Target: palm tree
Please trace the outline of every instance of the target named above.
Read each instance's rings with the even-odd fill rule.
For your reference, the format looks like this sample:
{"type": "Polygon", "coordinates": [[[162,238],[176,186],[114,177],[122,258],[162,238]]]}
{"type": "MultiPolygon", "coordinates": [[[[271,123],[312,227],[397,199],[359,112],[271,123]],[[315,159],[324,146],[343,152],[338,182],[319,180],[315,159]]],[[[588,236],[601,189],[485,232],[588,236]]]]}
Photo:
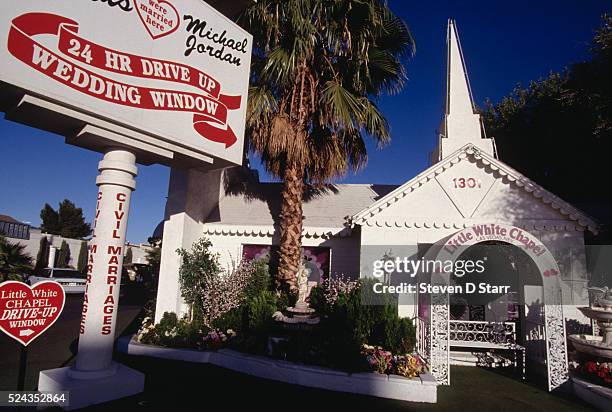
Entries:
{"type": "Polygon", "coordinates": [[[4,237],[0,236],[0,282],[9,279],[21,279],[23,274],[31,270],[31,265],[32,259],[28,254],[24,252],[25,246],[17,243],[8,242],[4,237]]]}
{"type": "Polygon", "coordinates": [[[266,170],[284,181],[280,219],[280,249],[277,285],[294,292],[296,288],[295,276],[301,260],[302,200],[306,184],[321,185],[350,171],[355,172],[364,166],[368,158],[364,137],[369,135],[380,147],[390,142],[389,125],[374,101],[383,94],[394,94],[403,87],[406,75],[401,58],[414,53],[415,44],[407,25],[390,10],[384,0],[260,0],[247,8],[240,21],[254,36],[252,75],[248,106],[247,125],[250,149],[260,155],[266,170]]]}

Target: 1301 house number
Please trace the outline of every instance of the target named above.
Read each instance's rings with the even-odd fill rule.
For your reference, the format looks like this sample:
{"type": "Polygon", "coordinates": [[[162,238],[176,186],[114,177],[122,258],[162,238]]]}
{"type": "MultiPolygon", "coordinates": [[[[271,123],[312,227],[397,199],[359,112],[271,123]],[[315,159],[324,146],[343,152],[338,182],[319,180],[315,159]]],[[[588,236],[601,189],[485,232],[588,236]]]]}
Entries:
{"type": "Polygon", "coordinates": [[[480,179],[472,178],[458,177],[460,178],[455,178],[452,180],[454,185],[454,188],[460,189],[469,188],[481,188],[481,181],[480,179]]]}

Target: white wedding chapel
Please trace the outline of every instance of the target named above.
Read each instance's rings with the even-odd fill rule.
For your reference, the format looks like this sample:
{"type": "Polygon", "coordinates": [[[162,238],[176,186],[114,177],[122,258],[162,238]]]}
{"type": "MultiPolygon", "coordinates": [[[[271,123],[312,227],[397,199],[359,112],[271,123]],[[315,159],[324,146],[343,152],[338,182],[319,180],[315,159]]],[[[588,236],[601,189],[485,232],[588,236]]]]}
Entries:
{"type": "MultiPolygon", "coordinates": [[[[334,184],[324,189],[309,191],[305,196],[303,241],[304,253],[314,281],[325,275],[370,276],[373,262],[384,254],[396,256],[433,257],[440,259],[457,259],[450,245],[462,245],[464,252],[481,244],[511,245],[521,251],[508,267],[510,275],[517,276],[517,296],[498,296],[485,304],[463,307],[445,294],[425,296],[400,296],[400,314],[414,318],[418,328],[418,349],[441,384],[450,384],[449,363],[469,362],[471,353],[479,349],[521,348],[526,358],[527,369],[546,375],[550,390],[559,387],[567,380],[567,347],[565,338],[567,325],[585,325],[589,323],[575,308],[588,303],[584,236],[586,231],[597,232],[597,223],[583,213],[499,160],[494,139],[486,136],[480,116],[476,113],[455,23],[449,20],[447,40],[448,53],[445,115],[430,167],[400,186],[369,184],[334,184]],[[490,339],[500,331],[510,336],[502,342],[490,339]],[[516,265],[528,268],[522,271],[516,265]]],[[[259,182],[256,174],[241,168],[207,171],[172,169],[163,230],[162,256],[156,312],[156,321],[166,312],[185,313],[180,293],[178,248],[190,248],[193,242],[204,236],[210,239],[223,264],[228,266],[244,257],[251,258],[268,253],[278,244],[278,224],[281,184],[259,182]]],[[[449,283],[443,276],[431,276],[431,283],[449,283]]]]}

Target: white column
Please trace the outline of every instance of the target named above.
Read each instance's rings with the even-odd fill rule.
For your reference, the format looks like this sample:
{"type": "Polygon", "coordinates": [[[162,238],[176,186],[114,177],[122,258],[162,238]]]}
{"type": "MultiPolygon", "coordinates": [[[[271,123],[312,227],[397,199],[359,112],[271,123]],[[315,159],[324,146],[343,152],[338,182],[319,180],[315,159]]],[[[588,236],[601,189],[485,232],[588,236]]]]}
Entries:
{"type": "Polygon", "coordinates": [[[115,370],[112,363],[112,356],[120,285],[131,193],[135,188],[135,177],[137,173],[134,154],[121,149],[108,149],[99,165],[100,173],[96,180],[98,191],[92,238],[88,257],[87,276],[87,286],[85,294],[80,327],[80,335],[75,369],[70,375],[76,378],[84,374],[100,376],[113,374],[115,370]]]}
{"type": "Polygon", "coordinates": [[[135,187],[135,177],[137,173],[134,154],[123,149],[108,149],[99,165],[100,173],[96,180],[98,191],[92,239],[88,256],[87,277],[87,284],[81,320],[78,352],[75,366],[40,371],[38,386],[38,390],[53,392],[70,391],[70,406],[61,406],[66,410],[78,409],[124,397],[134,395],[143,391],[145,378],[143,373],[112,361],[122,264],[131,194],[135,187]]]}

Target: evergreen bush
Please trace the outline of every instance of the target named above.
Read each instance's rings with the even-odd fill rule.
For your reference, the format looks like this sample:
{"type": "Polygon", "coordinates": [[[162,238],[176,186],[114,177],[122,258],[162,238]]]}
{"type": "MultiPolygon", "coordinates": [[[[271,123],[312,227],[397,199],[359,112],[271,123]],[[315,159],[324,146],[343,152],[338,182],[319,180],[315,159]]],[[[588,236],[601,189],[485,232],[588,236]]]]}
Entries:
{"type": "Polygon", "coordinates": [[[80,272],[84,274],[87,272],[87,268],[88,250],[87,241],[82,241],[80,247],[79,253],[77,261],[77,270],[80,272]]]}
{"type": "Polygon", "coordinates": [[[39,274],[43,269],[47,267],[49,258],[49,244],[48,240],[46,236],[42,236],[39,242],[39,249],[37,254],[35,266],[34,273],[39,274]]]}
{"type": "Polygon", "coordinates": [[[69,264],[70,260],[70,249],[66,241],[64,240],[63,240],[60,247],[56,260],[54,267],[59,268],[67,268],[69,264]]]}

